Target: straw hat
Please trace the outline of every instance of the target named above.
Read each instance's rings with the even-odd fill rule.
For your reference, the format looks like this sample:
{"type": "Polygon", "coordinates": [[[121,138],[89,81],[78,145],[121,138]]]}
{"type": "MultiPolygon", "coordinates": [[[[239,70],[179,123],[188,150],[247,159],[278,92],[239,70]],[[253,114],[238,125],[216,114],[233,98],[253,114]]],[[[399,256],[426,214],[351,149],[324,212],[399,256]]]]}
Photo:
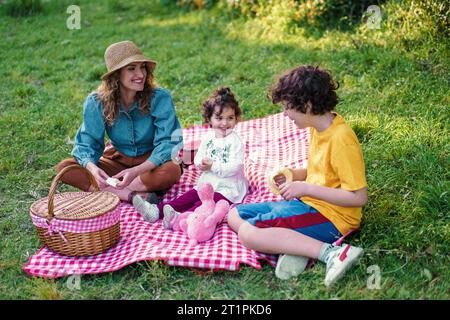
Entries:
{"type": "Polygon", "coordinates": [[[156,62],[144,56],[141,51],[133,42],[129,41],[122,41],[111,45],[107,48],[104,55],[105,63],[107,67],[108,72],[104,74],[101,78],[104,79],[106,78],[115,71],[131,63],[136,62],[147,62],[153,71],[156,66],[156,62]]]}

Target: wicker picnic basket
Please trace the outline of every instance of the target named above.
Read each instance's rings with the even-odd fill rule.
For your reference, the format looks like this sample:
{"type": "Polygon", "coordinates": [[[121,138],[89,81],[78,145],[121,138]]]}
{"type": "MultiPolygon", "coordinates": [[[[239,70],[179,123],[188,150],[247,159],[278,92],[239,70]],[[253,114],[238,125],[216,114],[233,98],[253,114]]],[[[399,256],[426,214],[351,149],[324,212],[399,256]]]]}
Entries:
{"type": "Polygon", "coordinates": [[[68,256],[88,256],[100,253],[110,248],[118,242],[120,235],[120,214],[118,207],[120,201],[119,197],[112,193],[104,191],[100,191],[96,180],[88,170],[77,165],[71,165],[60,171],[53,180],[47,197],[34,202],[30,209],[30,214],[42,243],[52,250],[60,254],[68,256]],[[56,190],[62,176],[68,171],[74,169],[83,170],[88,176],[91,184],[94,188],[94,192],[67,192],[56,194],[56,190]]]}

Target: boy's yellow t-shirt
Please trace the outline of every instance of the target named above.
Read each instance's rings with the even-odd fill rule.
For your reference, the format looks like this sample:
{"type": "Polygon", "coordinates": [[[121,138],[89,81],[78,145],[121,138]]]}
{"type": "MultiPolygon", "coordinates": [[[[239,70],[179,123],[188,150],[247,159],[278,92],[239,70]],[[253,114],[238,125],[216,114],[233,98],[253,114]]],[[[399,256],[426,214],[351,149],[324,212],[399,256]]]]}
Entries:
{"type": "MultiPolygon", "coordinates": [[[[320,133],[316,129],[311,128],[310,142],[308,159],[306,183],[334,188],[340,188],[351,191],[355,191],[363,188],[367,186],[365,174],[365,165],[361,148],[356,135],[339,114],[333,113],[336,115],[330,127],[320,133]]],[[[362,207],[344,207],[328,203],[322,200],[304,196],[300,200],[316,209],[334,224],[342,235],[353,229],[359,228],[361,217],[362,207]]]]}

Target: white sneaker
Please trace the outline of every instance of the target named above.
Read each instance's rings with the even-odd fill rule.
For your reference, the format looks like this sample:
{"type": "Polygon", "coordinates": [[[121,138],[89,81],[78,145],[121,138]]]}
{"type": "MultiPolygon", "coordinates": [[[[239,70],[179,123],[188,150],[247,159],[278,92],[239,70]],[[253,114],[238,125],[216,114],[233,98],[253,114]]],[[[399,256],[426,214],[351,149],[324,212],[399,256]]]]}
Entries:
{"type": "Polygon", "coordinates": [[[291,255],[284,254],[279,256],[276,267],[275,271],[275,275],[280,279],[285,280],[289,279],[291,277],[297,276],[305,270],[309,260],[309,258],[303,256],[299,256],[291,255]]]}
{"type": "Polygon", "coordinates": [[[140,213],[145,221],[152,223],[156,222],[159,218],[159,211],[157,206],[146,201],[139,195],[135,195],[132,200],[132,203],[138,213],[140,213]]]}
{"type": "Polygon", "coordinates": [[[164,228],[168,229],[172,229],[173,228],[173,224],[175,220],[175,219],[179,214],[178,212],[173,209],[173,207],[168,204],[165,204],[163,208],[163,224],[164,228]]]}
{"type": "Polygon", "coordinates": [[[363,249],[349,245],[345,245],[338,247],[334,251],[330,252],[330,256],[327,260],[326,269],[326,273],[324,283],[327,287],[333,284],[343,277],[346,271],[352,266],[358,262],[363,253],[363,249]]]}

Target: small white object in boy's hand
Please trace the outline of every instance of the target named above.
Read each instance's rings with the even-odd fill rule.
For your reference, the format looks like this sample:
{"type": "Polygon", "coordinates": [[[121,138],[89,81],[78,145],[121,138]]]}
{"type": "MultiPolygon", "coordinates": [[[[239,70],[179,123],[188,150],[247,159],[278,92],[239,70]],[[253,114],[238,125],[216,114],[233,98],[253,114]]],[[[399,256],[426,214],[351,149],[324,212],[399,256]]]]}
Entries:
{"type": "Polygon", "coordinates": [[[115,178],[107,178],[106,183],[111,186],[114,187],[118,186],[116,185],[121,181],[115,178]]]}

